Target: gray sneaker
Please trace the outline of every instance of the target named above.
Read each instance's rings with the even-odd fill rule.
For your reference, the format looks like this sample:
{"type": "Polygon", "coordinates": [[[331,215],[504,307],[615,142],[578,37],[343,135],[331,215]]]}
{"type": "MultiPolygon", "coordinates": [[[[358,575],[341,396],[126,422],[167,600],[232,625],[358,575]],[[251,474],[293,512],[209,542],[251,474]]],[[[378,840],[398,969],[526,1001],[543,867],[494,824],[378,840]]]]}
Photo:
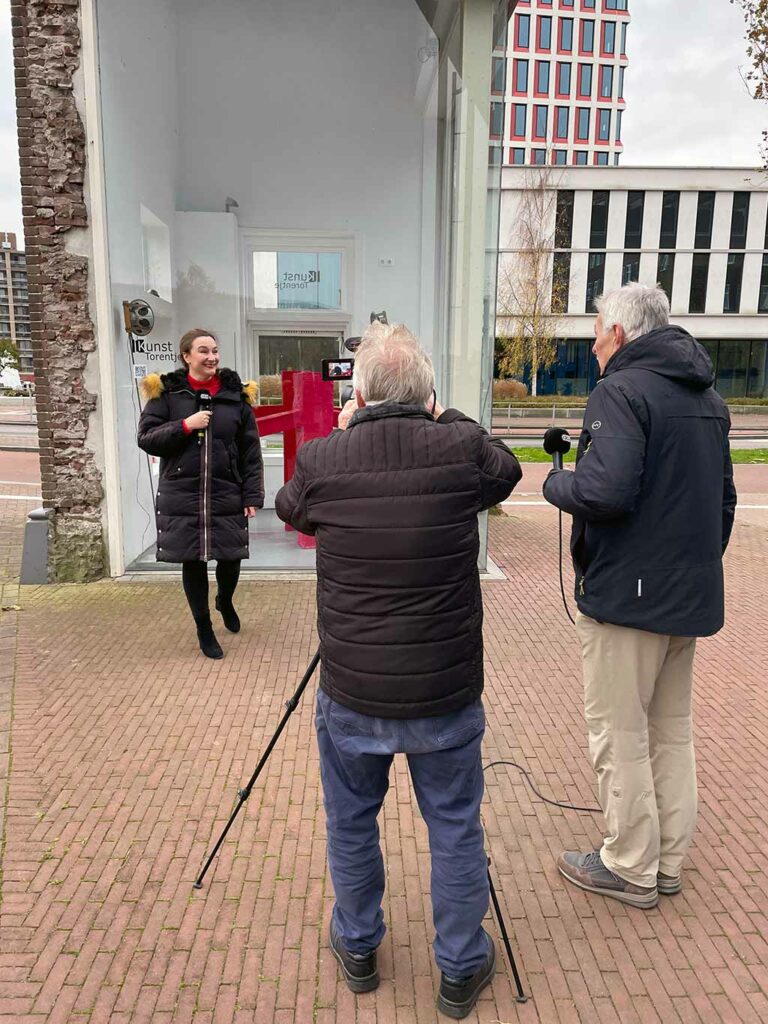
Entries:
{"type": "Polygon", "coordinates": [[[668,895],[673,895],[679,893],[682,888],[682,882],[681,875],[673,876],[667,875],[660,872],[657,875],[657,886],[659,894],[668,895]]]}
{"type": "Polygon", "coordinates": [[[563,853],[558,860],[557,865],[560,872],[568,881],[586,891],[612,898],[641,909],[651,909],[657,905],[659,893],[656,886],[649,888],[641,887],[628,882],[606,868],[603,863],[599,851],[584,853],[567,851],[563,853]]]}

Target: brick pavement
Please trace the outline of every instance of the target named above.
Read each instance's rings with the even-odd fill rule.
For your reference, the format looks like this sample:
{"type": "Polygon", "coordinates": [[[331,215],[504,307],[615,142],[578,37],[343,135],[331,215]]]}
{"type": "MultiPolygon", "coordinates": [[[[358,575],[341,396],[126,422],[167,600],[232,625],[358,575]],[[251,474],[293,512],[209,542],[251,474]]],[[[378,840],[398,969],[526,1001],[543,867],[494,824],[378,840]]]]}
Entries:
{"type": "MultiPolygon", "coordinates": [[[[244,631],[225,638],[226,659],[207,663],[195,651],[179,584],[154,583],[22,588],[18,626],[0,618],[0,693],[13,685],[12,771],[5,793],[0,920],[0,1024],[35,1022],[236,1022],[398,1024],[435,1021],[427,843],[403,764],[397,763],[381,821],[388,875],[381,989],[355,999],[340,982],[326,940],[332,896],[326,875],[322,812],[309,698],[297,710],[201,892],[190,884],[314,650],[314,586],[306,583],[245,582],[239,592],[244,631]]],[[[764,661],[764,582],[768,568],[768,512],[741,517],[727,559],[729,618],[725,631],[699,647],[696,707],[701,814],[683,892],[647,914],[565,887],[553,865],[563,846],[586,848],[599,840],[599,819],[546,806],[532,797],[517,770],[490,770],[484,816],[493,870],[531,1002],[517,1006],[505,964],[469,1019],[482,1022],[723,1022],[768,1020],[768,966],[765,841],[768,836],[767,704],[764,661]]],[[[591,805],[595,790],[586,752],[576,644],[559,602],[553,513],[543,508],[512,508],[492,521],[493,552],[509,581],[486,583],[488,759],[509,758],[529,767],[541,789],[557,799],[591,805]]]]}

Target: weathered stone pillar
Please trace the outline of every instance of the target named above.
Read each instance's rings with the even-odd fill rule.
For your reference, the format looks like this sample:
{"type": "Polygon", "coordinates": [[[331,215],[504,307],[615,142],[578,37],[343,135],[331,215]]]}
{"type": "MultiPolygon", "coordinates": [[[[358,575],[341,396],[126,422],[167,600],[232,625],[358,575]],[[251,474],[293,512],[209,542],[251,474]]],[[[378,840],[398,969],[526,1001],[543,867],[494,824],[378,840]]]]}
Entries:
{"type": "Polygon", "coordinates": [[[101,475],[88,440],[89,419],[97,405],[97,396],[88,392],[84,376],[86,361],[97,345],[88,302],[88,259],[68,251],[68,232],[89,226],[84,194],[86,150],[84,129],[73,95],[73,79],[80,63],[79,0],[11,0],[23,212],[29,282],[31,332],[36,389],[43,500],[45,507],[54,510],[49,547],[49,577],[57,581],[84,581],[104,575],[105,563],[100,506],[102,499],[101,475]]]}

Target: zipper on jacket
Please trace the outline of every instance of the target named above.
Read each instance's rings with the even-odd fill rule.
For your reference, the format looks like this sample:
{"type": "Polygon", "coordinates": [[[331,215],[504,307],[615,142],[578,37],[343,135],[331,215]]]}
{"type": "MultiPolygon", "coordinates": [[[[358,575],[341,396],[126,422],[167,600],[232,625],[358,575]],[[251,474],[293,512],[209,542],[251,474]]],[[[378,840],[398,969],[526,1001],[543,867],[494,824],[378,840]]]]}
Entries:
{"type": "Polygon", "coordinates": [[[209,428],[205,432],[203,446],[203,520],[202,524],[203,528],[203,561],[208,562],[209,540],[209,438],[210,421],[209,428]]]}
{"type": "Polygon", "coordinates": [[[583,576],[582,575],[579,581],[579,595],[583,597],[585,593],[584,588],[584,583],[585,577],[583,576]]]}

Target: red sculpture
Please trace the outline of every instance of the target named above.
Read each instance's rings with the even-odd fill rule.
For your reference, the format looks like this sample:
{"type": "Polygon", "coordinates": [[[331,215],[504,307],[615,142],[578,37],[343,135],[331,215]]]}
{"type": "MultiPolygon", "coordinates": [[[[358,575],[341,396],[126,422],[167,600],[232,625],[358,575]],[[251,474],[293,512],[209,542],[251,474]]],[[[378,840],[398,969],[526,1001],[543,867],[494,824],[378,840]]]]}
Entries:
{"type": "MultiPolygon", "coordinates": [[[[284,433],[284,482],[288,482],[294,475],[297,451],[301,445],[314,438],[326,436],[337,424],[340,410],[333,405],[333,381],[323,381],[320,373],[304,371],[283,371],[281,375],[282,381],[282,401],[280,405],[257,405],[253,409],[261,437],[276,433],[284,433]]],[[[299,533],[297,539],[299,546],[303,548],[315,548],[315,538],[299,533]]],[[[285,530],[292,530],[287,524],[285,530]]]]}

